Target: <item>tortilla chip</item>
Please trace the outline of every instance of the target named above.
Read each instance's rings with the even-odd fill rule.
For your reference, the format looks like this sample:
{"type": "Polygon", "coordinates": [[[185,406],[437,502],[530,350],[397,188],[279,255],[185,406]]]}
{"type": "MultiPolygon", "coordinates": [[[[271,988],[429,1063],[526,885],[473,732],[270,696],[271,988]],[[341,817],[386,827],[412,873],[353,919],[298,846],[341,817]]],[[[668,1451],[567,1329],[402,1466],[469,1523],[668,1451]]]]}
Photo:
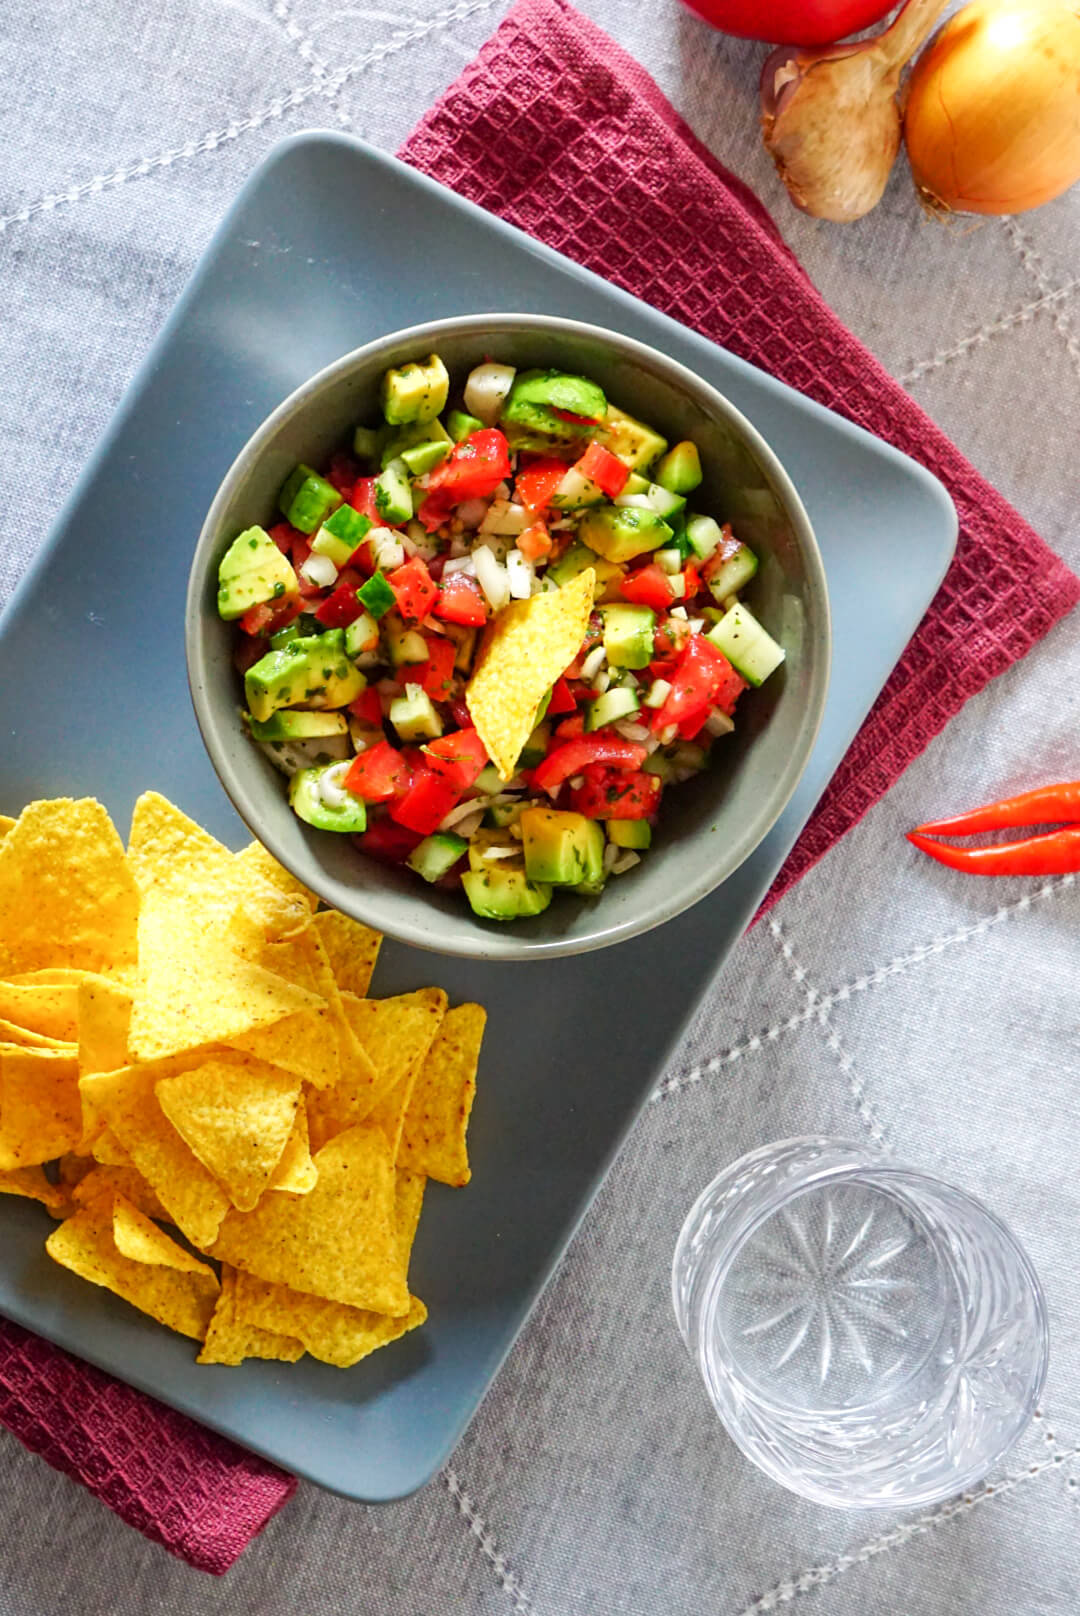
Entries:
{"type": "Polygon", "coordinates": [[[350,993],[359,998],[366,997],[382,941],[382,935],[334,909],[315,914],[312,924],[319,936],[338,985],[343,993],[350,993]]]}
{"type": "Polygon", "coordinates": [[[62,799],[31,803],[0,844],[0,973],[6,976],[47,966],[65,966],[94,970],[135,961],[138,893],[120,840],[103,806],[93,799],[62,799]]]}
{"type": "Polygon", "coordinates": [[[396,1227],[394,1170],[384,1135],[378,1130],[355,1127],[339,1135],[314,1156],[319,1180],[307,1196],[267,1195],[251,1213],[229,1212],[210,1253],[247,1273],[315,1295],[386,1314],[405,1315],[409,1308],[409,1296],[401,1262],[396,1227]]]}
{"type": "Polygon", "coordinates": [[[251,1055],[303,1078],[317,1088],[330,1086],[340,1079],[341,1061],[338,1039],[328,1007],[316,1010],[302,1011],[229,1041],[229,1048],[251,1055]]]}
{"type": "Polygon", "coordinates": [[[0,980],[0,1016],[22,1028],[54,1040],[71,1043],[78,1039],[78,988],[73,984],[18,984],[0,980]]]}
{"type": "Polygon", "coordinates": [[[310,921],[308,902],[271,883],[249,862],[240,863],[235,855],[160,794],[148,791],[138,799],[134,811],[127,855],[142,897],[168,898],[199,910],[204,927],[226,924],[240,904],[265,936],[282,936],[310,921]]]}
{"type": "Polygon", "coordinates": [[[227,938],[205,924],[201,911],[154,892],[145,899],[139,922],[139,974],[132,1010],[129,1039],[131,1054],[141,1060],[160,1059],[211,1043],[226,1042],[300,1011],[321,1008],[322,1000],[234,952],[227,938]]]}
{"type": "Polygon", "coordinates": [[[378,1349],[423,1324],[428,1316],[425,1305],[411,1296],[407,1313],[394,1317],[313,1296],[239,1272],[236,1284],[236,1309],[240,1319],[253,1328],[296,1336],[312,1357],[340,1368],[349,1368],[378,1349]]]}
{"type": "Polygon", "coordinates": [[[0,814],[0,841],[13,829],[17,821],[9,816],[0,814]]]}
{"type": "Polygon", "coordinates": [[[53,1231],[45,1246],[52,1259],[84,1278],[111,1291],[167,1327],[198,1340],[204,1340],[220,1289],[214,1270],[186,1252],[124,1198],[111,1192],[104,1192],[53,1231]]]}
{"type": "Polygon", "coordinates": [[[78,1046],[74,1042],[56,1039],[27,1029],[6,1020],[0,1019],[0,1043],[13,1044],[28,1048],[49,1049],[68,1054],[77,1055],[78,1046]]]}
{"type": "Polygon", "coordinates": [[[299,898],[310,912],[314,912],[319,901],[317,895],[283,867],[261,843],[253,841],[234,856],[234,863],[248,875],[253,873],[291,898],[299,898]]]}
{"type": "Polygon", "coordinates": [[[87,976],[77,989],[78,1037],[80,1076],[93,1072],[114,1070],[129,1063],[128,1041],[132,1004],[132,993],[123,985],[101,976],[87,976]]]}
{"type": "Polygon", "coordinates": [[[456,1188],[467,1184],[471,1176],[466,1147],[466,1134],[476,1086],[476,1073],[487,1013],[479,1004],[465,1004],[449,1010],[438,1031],[422,1067],[406,1111],[400,1145],[396,1157],[398,1163],[456,1188]]]}
{"type": "Polygon", "coordinates": [[[486,631],[474,672],[466,690],[466,701],[474,724],[503,782],[513,777],[522,748],[534,728],[536,711],[545,694],[579,653],[593,606],[594,569],[588,567],[563,587],[513,601],[500,612],[486,631]]]}
{"type": "Polygon", "coordinates": [[[407,1281],[412,1249],[421,1214],[427,1179],[406,1169],[397,1169],[395,1177],[395,1224],[399,1255],[403,1270],[407,1281]]]}
{"type": "Polygon", "coordinates": [[[401,1141],[406,1110],[410,1103],[420,1071],[420,1063],[414,1063],[408,1072],[395,1083],[374,1106],[367,1119],[368,1125],[380,1127],[386,1137],[393,1157],[396,1161],[401,1141]]]}
{"type": "Polygon", "coordinates": [[[311,1157],[306,1103],[302,1098],[296,1112],[293,1129],[270,1180],[269,1189],[295,1195],[307,1195],[314,1187],[318,1178],[318,1172],[311,1157]]]}
{"type": "Polygon", "coordinates": [[[0,1044],[0,1171],[31,1166],[50,1161],[76,1147],[82,1134],[82,1115],[78,1087],[78,1065],[73,1053],[0,1044]]]}
{"type": "MultiPolygon", "coordinates": [[[[155,1092],[155,1084],[163,1078],[174,1076],[196,1062],[179,1060],[148,1063],[82,1078],[80,1087],[108,1123],[109,1128],[183,1234],[197,1247],[210,1247],[231,1204],[225,1190],[200,1162],[163,1113],[155,1092]]],[[[93,1147],[100,1160],[100,1139],[93,1147]]]]}
{"type": "MultiPolygon", "coordinates": [[[[97,1118],[95,1125],[102,1129],[94,1137],[90,1147],[92,1159],[101,1165],[123,1167],[133,1167],[132,1159],[110,1127],[103,1125],[103,1119],[98,1117],[90,1097],[80,1081],[80,1091],[82,1099],[84,1131],[87,1125],[87,1119],[93,1117],[97,1118]]],[[[80,1141],[79,1149],[82,1150],[84,1142],[80,1141]]]]}
{"type": "Polygon", "coordinates": [[[62,1218],[68,1216],[72,1209],[71,1195],[66,1185],[54,1185],[49,1181],[40,1165],[0,1172],[0,1195],[8,1194],[38,1201],[55,1217],[62,1218]]]}
{"type": "Polygon", "coordinates": [[[261,1199],[292,1132],[301,1093],[301,1078],[247,1055],[223,1052],[182,1073],[158,1080],[155,1090],[162,1111],[201,1162],[224,1187],[235,1208],[249,1212],[261,1199]]]}
{"type": "Polygon", "coordinates": [[[66,1153],[56,1161],[61,1183],[70,1188],[74,1188],[96,1168],[94,1158],[78,1153],[66,1153]]]}
{"type": "Polygon", "coordinates": [[[167,1222],[171,1221],[169,1215],[141,1174],[132,1166],[110,1165],[96,1166],[90,1161],[90,1170],[75,1183],[71,1191],[72,1199],[77,1206],[86,1205],[103,1193],[108,1192],[121,1195],[145,1216],[167,1222]]]}
{"type": "Polygon", "coordinates": [[[446,1011],[447,995],[438,988],[428,988],[383,1000],[359,1000],[346,993],[343,1000],[350,1024],[375,1065],[374,1077],[359,1069],[346,1073],[334,1088],[308,1095],[309,1124],[313,1146],[317,1152],[329,1139],[368,1118],[382,1097],[420,1067],[446,1011]]]}
{"type": "Polygon", "coordinates": [[[221,1278],[221,1288],[216,1307],[207,1332],[204,1346],[197,1359],[197,1363],[237,1366],[248,1357],[295,1363],[304,1353],[304,1346],[300,1341],[240,1318],[236,1308],[237,1271],[223,1264],[221,1278]]]}
{"type": "Polygon", "coordinates": [[[323,999],[333,1027],[333,1035],[339,1051],[339,1071],[332,1081],[336,1082],[344,1072],[352,1070],[357,1063],[365,1070],[372,1067],[346,1016],[340,991],[318,933],[312,925],[288,939],[265,945],[258,962],[267,969],[323,999]]]}

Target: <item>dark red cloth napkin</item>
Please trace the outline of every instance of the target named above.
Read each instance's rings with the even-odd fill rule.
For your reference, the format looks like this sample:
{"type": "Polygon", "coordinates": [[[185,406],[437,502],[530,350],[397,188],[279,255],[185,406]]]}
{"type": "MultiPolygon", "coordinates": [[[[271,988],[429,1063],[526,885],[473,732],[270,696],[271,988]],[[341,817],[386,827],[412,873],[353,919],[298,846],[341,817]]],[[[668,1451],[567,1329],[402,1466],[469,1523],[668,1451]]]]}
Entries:
{"type": "MultiPolygon", "coordinates": [[[[934,604],[769,895],[774,902],[855,823],[972,695],[1028,651],[1080,597],[1080,583],[837,320],[809,283],[757,199],[701,146],[638,64],[562,0],[523,0],[410,138],[402,154],[414,166],[891,442],[929,467],[950,488],[963,529],[957,558],[934,604]]],[[[222,1573],[295,1489],[295,1479],[26,1332],[0,1320],[0,1418],[26,1445],[82,1484],[137,1529],[201,1570],[222,1573]]]]}

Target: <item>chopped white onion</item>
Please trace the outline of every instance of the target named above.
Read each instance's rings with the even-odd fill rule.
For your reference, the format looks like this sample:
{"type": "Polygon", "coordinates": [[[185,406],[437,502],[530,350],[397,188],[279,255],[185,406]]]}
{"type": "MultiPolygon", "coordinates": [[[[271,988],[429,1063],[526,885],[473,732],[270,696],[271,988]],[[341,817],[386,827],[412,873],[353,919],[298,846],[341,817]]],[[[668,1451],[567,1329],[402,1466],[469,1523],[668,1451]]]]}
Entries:
{"type": "Polygon", "coordinates": [[[682,573],[683,565],[682,556],[678,549],[672,548],[670,549],[659,549],[654,552],[652,558],[653,562],[660,567],[663,572],[671,577],[682,573]]]}
{"type": "Polygon", "coordinates": [[[586,655],[581,666],[581,675],[584,680],[592,680],[606,661],[606,654],[603,644],[598,644],[586,655]]]}
{"type": "Polygon", "coordinates": [[[614,728],[623,738],[637,744],[643,744],[650,736],[650,731],[646,726],[636,723],[631,720],[623,720],[615,723],[614,728]]]}
{"type": "Polygon", "coordinates": [[[644,705],[652,709],[658,709],[663,706],[672,689],[670,682],[663,679],[655,679],[644,699],[644,705]]]}
{"type": "Polygon", "coordinates": [[[528,599],[531,595],[535,578],[535,570],[532,564],[516,547],[507,554],[506,567],[510,582],[510,596],[515,599],[528,599]]]}
{"type": "Polygon", "coordinates": [[[457,508],[457,515],[465,530],[474,530],[480,527],[487,513],[490,502],[482,497],[465,501],[457,508]]]}
{"type": "Polygon", "coordinates": [[[413,558],[419,554],[417,545],[407,533],[399,534],[399,542],[407,557],[413,558]]]}
{"type": "Polygon", "coordinates": [[[506,569],[498,562],[490,549],[479,545],[473,552],[473,558],[476,578],[493,611],[500,611],[508,604],[510,597],[510,579],[506,569]]]}
{"type": "Polygon", "coordinates": [[[490,797],[474,797],[455,805],[439,824],[439,829],[444,831],[451,829],[476,812],[482,817],[490,802],[490,797]]]}
{"type": "Polygon", "coordinates": [[[663,729],[660,733],[659,738],[662,745],[666,746],[674,742],[678,735],[678,724],[670,724],[663,729]]]}
{"type": "Polygon", "coordinates": [[[685,607],[678,606],[671,608],[670,616],[684,622],[688,622],[688,615],[685,607]]]}
{"type": "MultiPolygon", "coordinates": [[[[680,599],[684,597],[686,593],[686,584],[685,575],[681,572],[668,577],[668,582],[676,598],[680,599]]],[[[684,618],[687,616],[685,608],[673,608],[673,610],[681,610],[684,618]]]]}
{"type": "Polygon", "coordinates": [[[642,743],[645,747],[647,753],[651,755],[659,748],[660,744],[658,737],[650,732],[642,743]]]}
{"type": "Polygon", "coordinates": [[[617,876],[628,871],[640,862],[640,855],[632,850],[625,850],[611,866],[610,873],[617,876]]]}
{"type": "Polygon", "coordinates": [[[514,536],[524,531],[530,524],[529,513],[524,506],[504,499],[500,499],[492,502],[480,525],[480,532],[487,534],[496,534],[514,536]]]}
{"type": "Polygon", "coordinates": [[[591,686],[594,691],[602,695],[607,691],[610,685],[611,679],[610,673],[606,669],[602,669],[591,681],[591,686]]]}
{"type": "Polygon", "coordinates": [[[584,775],[576,775],[570,779],[569,783],[571,790],[579,790],[584,784],[584,775]]]}
{"type": "Polygon", "coordinates": [[[405,553],[398,534],[386,527],[372,528],[367,536],[372,547],[377,566],[384,571],[390,571],[403,564],[405,557],[405,553]]]}
{"type": "Polygon", "coordinates": [[[609,843],[604,847],[603,862],[603,866],[605,873],[610,873],[619,856],[619,849],[617,845],[613,843],[609,843]]]}
{"type": "Polygon", "coordinates": [[[695,618],[689,620],[689,625],[691,633],[699,633],[703,631],[705,624],[705,618],[695,618]]]}
{"type": "Polygon", "coordinates": [[[514,367],[494,362],[489,362],[475,367],[467,377],[464,390],[464,400],[467,411],[477,417],[487,426],[493,426],[498,418],[503,404],[511,388],[516,373],[514,367]]]}
{"type": "MultiPolygon", "coordinates": [[[[475,811],[457,821],[456,832],[467,840],[471,838],[480,827],[484,817],[484,811],[475,811]]],[[[444,823],[439,829],[446,828],[444,823]]]]}
{"type": "Polygon", "coordinates": [[[313,551],[299,569],[301,577],[308,583],[317,588],[323,588],[331,586],[337,581],[338,569],[330,558],[313,551]]]}
{"type": "Polygon", "coordinates": [[[735,728],[733,720],[718,709],[713,709],[706,720],[704,728],[707,733],[714,737],[718,737],[731,733],[735,728]]]}
{"type": "Polygon", "coordinates": [[[500,563],[505,562],[508,553],[514,546],[510,536],[490,533],[486,533],[477,538],[471,547],[473,552],[480,547],[488,548],[500,563]]]}
{"type": "Polygon", "coordinates": [[[510,485],[504,480],[499,483],[494,491],[494,498],[497,500],[508,500],[510,495],[510,485]]]}
{"type": "Polygon", "coordinates": [[[318,795],[325,805],[332,808],[340,808],[355,800],[352,793],[344,789],[342,782],[351,765],[349,760],[335,765],[320,774],[317,784],[318,795]]]}
{"type": "Polygon", "coordinates": [[[455,534],[451,540],[448,553],[450,558],[457,559],[467,555],[469,551],[469,542],[463,534],[455,534]]]}
{"type": "Polygon", "coordinates": [[[475,574],[475,565],[472,554],[467,554],[450,558],[444,563],[443,572],[443,577],[451,576],[456,573],[475,574]]]}

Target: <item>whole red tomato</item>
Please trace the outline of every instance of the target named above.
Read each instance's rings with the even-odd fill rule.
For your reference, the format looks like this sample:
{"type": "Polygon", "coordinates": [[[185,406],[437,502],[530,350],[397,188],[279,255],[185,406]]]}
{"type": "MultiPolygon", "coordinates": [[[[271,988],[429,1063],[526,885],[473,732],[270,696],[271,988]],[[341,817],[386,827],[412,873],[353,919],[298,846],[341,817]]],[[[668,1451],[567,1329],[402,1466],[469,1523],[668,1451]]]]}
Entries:
{"type": "Polygon", "coordinates": [[[831,43],[867,28],[887,14],[893,7],[895,0],[684,0],[690,8],[718,29],[730,34],[777,44],[815,45],[831,43]]]}

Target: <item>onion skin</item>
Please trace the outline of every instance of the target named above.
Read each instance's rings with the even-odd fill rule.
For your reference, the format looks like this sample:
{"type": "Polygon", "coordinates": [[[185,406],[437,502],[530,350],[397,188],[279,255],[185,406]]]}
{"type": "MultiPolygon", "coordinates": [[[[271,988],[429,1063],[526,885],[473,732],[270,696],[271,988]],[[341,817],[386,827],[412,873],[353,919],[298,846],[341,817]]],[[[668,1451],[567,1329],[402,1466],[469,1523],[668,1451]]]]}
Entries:
{"type": "Polygon", "coordinates": [[[997,215],[1020,213],[1055,199],[1080,179],[1080,0],[976,0],[948,21],[916,64],[907,91],[904,134],[914,179],[924,201],[935,210],[997,215]]]}

